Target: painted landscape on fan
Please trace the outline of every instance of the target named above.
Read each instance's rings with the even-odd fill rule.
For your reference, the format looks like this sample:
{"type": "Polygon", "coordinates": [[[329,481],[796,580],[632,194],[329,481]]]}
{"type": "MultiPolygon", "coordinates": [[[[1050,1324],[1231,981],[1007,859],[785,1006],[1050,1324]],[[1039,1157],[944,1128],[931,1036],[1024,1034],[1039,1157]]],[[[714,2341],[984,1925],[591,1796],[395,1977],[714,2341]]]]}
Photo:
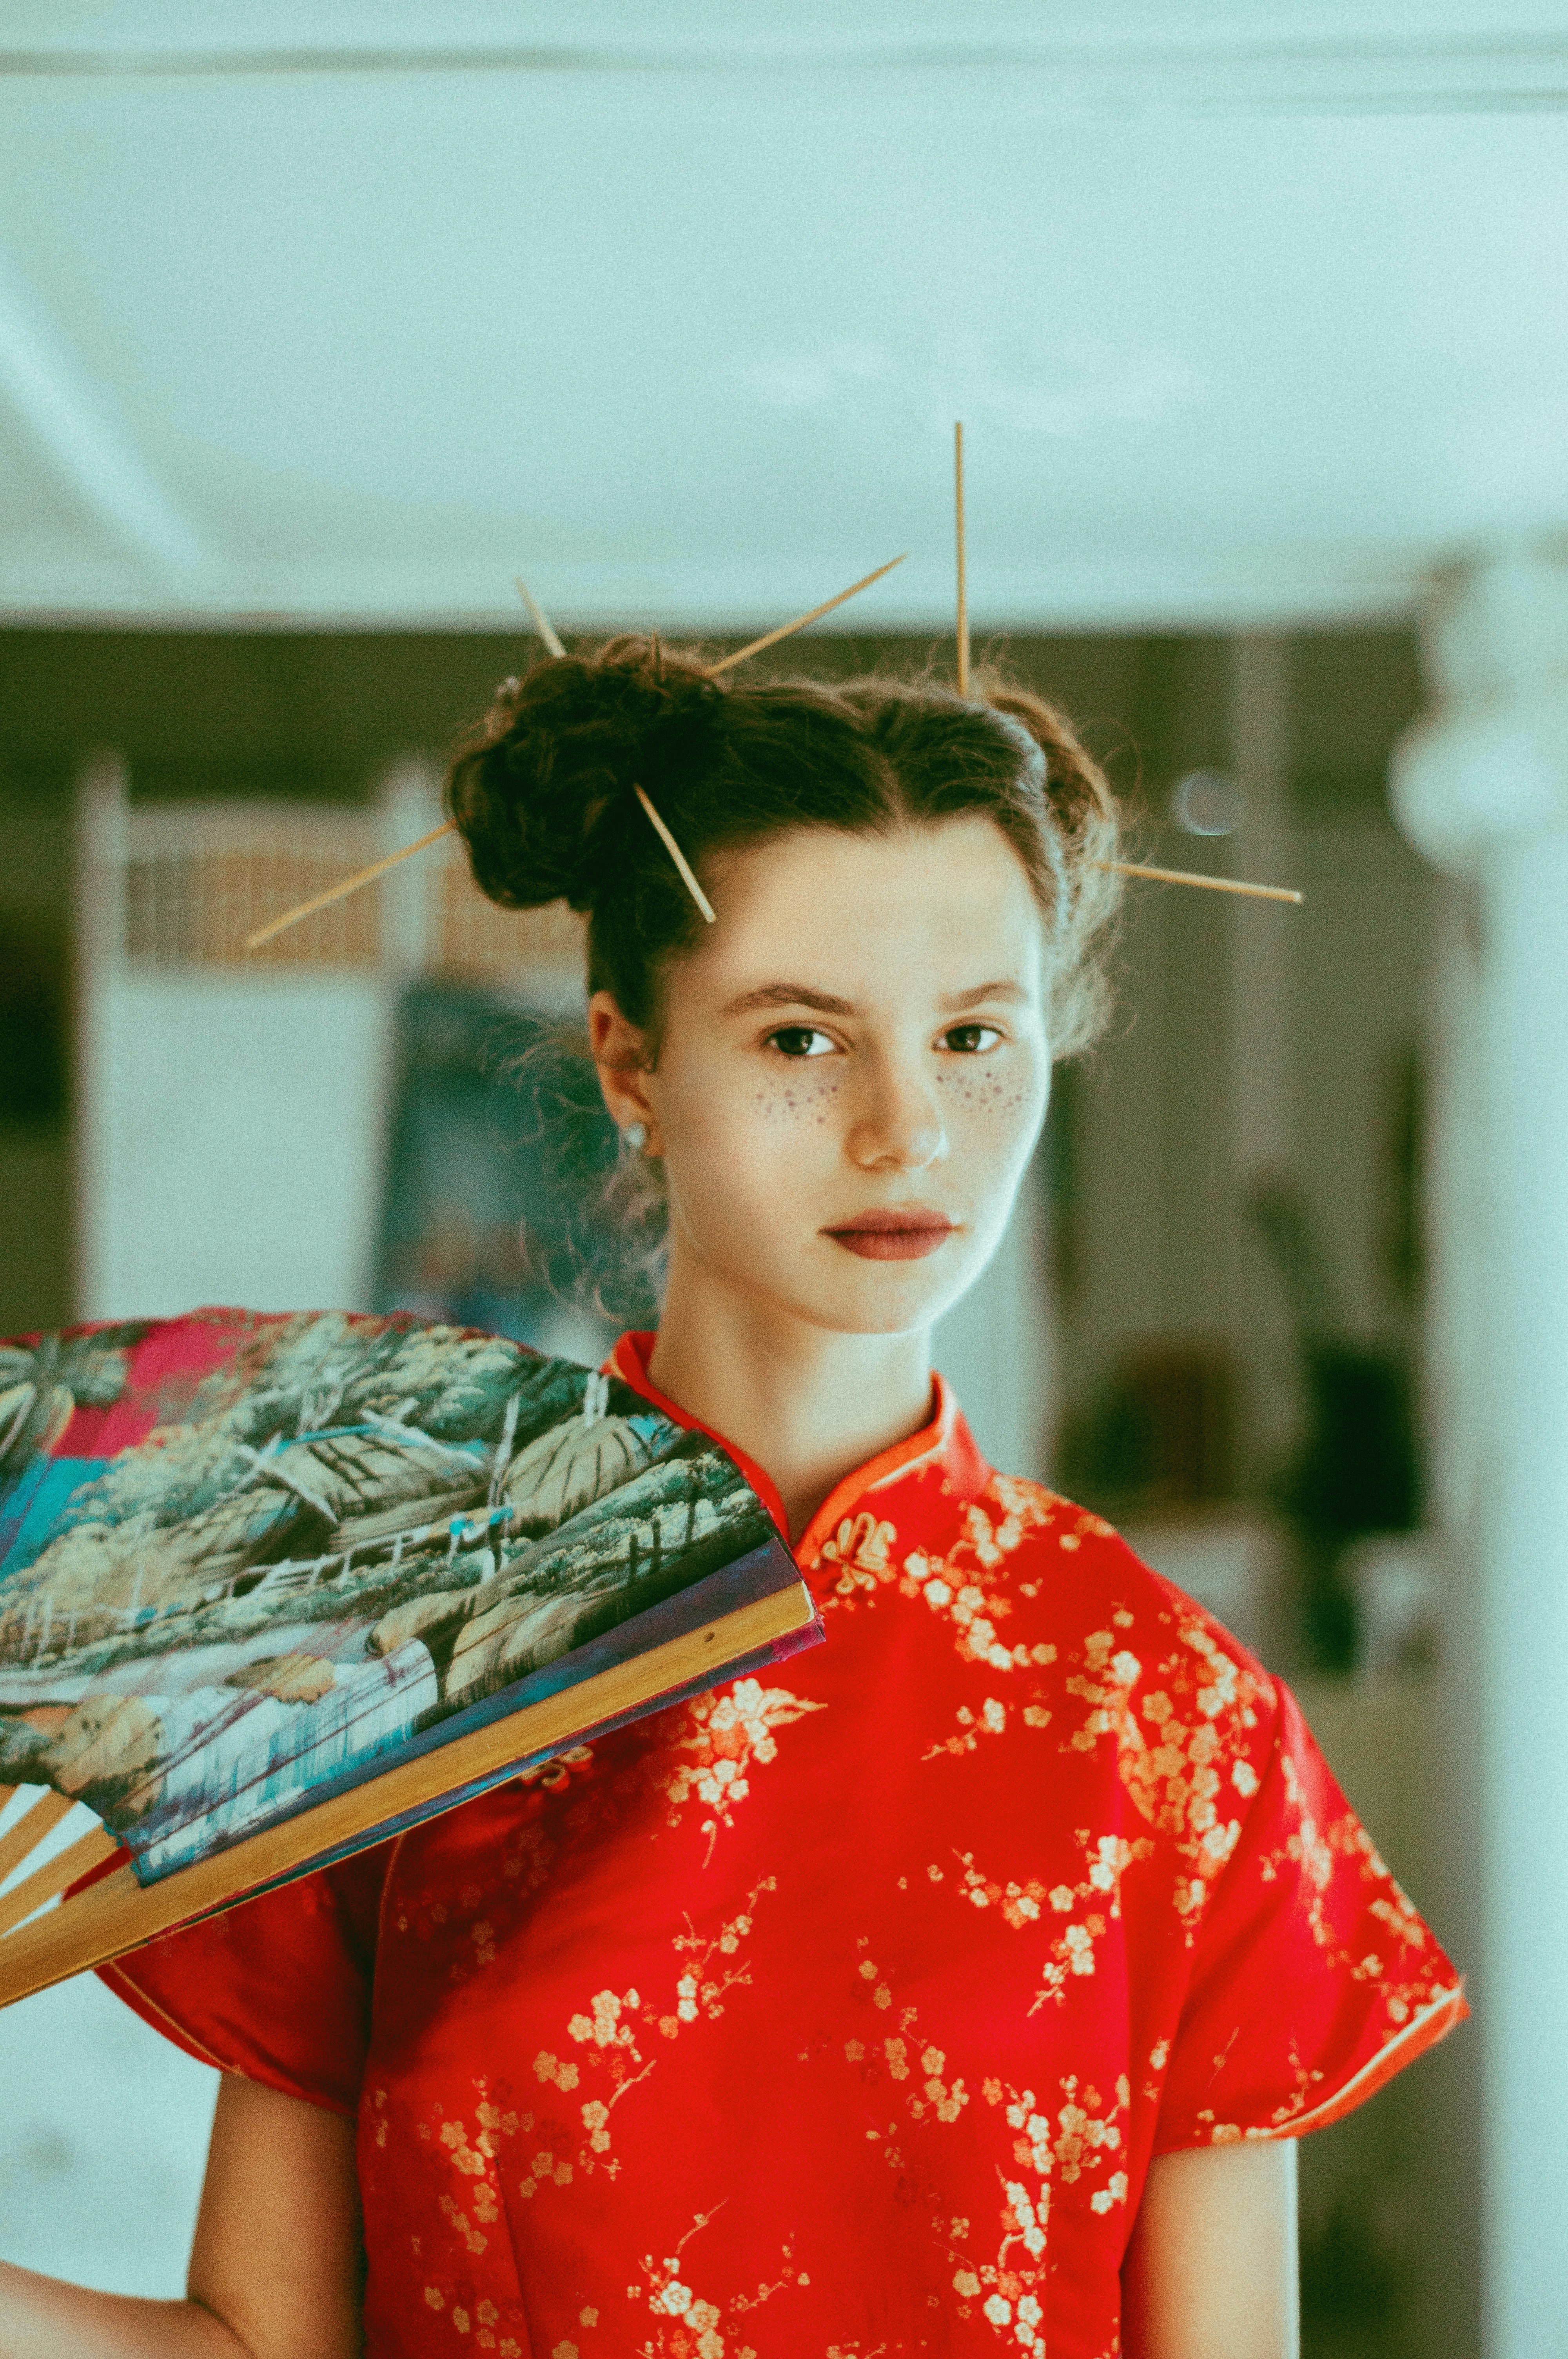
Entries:
{"type": "MultiPolygon", "coordinates": [[[[412,1317],[210,1310],[180,1319],[85,1328],[0,1345],[0,1785],[43,1785],[86,1804],[127,1847],[138,1881],[148,1885],[424,1750],[430,1750],[797,1576],[762,1503],[730,1456],[705,1434],[680,1428],[621,1382],[505,1340],[412,1317]]],[[[809,1629],[769,1649],[784,1654],[818,1635],[809,1629]]]]}

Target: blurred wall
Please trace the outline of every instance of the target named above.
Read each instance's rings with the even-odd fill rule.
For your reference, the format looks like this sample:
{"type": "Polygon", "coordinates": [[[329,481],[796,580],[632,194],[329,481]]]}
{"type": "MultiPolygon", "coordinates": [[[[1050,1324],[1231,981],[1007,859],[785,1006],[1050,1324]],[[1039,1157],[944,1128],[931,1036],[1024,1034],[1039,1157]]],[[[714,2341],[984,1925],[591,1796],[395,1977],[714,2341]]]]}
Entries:
{"type": "Polygon", "coordinates": [[[1160,684],[1126,714],[1139,751],[1141,859],[1304,888],[1302,909],[1144,886],[1130,894],[1121,938],[1117,1012],[1108,1038],[1083,1071],[1067,1076],[1069,1140],[1058,1201],[1059,1343],[1065,1398],[1085,1411],[1140,1349],[1176,1344],[1221,1352],[1234,1371],[1233,1437],[1217,1484],[1222,1495],[1256,1496],[1289,1440],[1299,1408],[1290,1323],[1245,1198],[1258,1179],[1281,1180],[1298,1192],[1330,1288],[1325,1314],[1349,1336],[1409,1346],[1417,1300],[1403,1223],[1414,1191],[1405,1132],[1425,1031],[1436,880],[1394,830],[1386,804],[1389,752],[1421,698],[1412,641],[1401,633],[1301,634],[1281,644],[1278,765],[1266,826],[1258,809],[1271,788],[1242,772],[1232,677],[1217,641],[1155,642],[1146,658],[1160,684]],[[1173,787],[1209,765],[1239,778],[1247,806],[1232,837],[1205,840],[1183,832],[1169,816],[1173,787]]]}

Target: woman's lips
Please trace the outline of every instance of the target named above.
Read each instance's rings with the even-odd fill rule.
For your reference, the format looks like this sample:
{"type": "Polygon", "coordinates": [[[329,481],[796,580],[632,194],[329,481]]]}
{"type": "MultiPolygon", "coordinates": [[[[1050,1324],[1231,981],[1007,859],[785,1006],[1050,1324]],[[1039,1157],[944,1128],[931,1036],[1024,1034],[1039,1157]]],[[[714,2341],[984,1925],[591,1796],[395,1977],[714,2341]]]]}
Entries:
{"type": "Polygon", "coordinates": [[[826,1229],[823,1233],[860,1257],[889,1261],[922,1258],[935,1251],[954,1231],[956,1225],[946,1216],[918,1207],[870,1211],[841,1225],[826,1229]]]}

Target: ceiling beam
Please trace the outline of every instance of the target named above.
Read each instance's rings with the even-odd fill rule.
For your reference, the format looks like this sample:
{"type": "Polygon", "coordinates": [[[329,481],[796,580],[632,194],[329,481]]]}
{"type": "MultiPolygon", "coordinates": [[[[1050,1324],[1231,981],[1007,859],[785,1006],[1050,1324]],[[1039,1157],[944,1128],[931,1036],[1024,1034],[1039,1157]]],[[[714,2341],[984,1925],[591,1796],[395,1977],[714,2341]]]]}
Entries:
{"type": "Polygon", "coordinates": [[[1366,29],[1337,38],[1279,32],[1262,38],[1205,37],[1106,43],[1062,37],[1013,19],[953,36],[845,29],[703,30],[678,25],[570,39],[498,42],[479,37],[423,43],[331,38],[281,43],[248,40],[239,27],[226,40],[157,41],[106,46],[70,41],[0,47],[0,78],[213,77],[399,73],[659,73],[1006,70],[1040,78],[1045,98],[1065,108],[1122,107],[1443,113],[1568,110],[1568,38],[1559,32],[1476,38],[1366,29]]]}

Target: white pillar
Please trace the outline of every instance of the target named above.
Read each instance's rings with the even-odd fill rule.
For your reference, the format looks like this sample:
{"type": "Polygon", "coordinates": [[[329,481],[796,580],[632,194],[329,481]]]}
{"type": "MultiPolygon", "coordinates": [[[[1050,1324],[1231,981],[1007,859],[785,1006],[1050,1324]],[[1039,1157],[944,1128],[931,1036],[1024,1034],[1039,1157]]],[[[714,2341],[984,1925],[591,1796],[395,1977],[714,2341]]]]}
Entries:
{"type": "Polygon", "coordinates": [[[1568,2349],[1568,2172],[1563,2158],[1568,2108],[1568,560],[1529,551],[1492,560],[1457,577],[1433,606],[1426,647],[1436,707],[1400,747],[1393,780],[1396,813],[1416,846],[1459,881],[1451,959],[1448,1070],[1440,1077],[1435,1211],[1451,1223],[1469,1207],[1470,1232],[1436,1239],[1433,1391],[1438,1498],[1467,1596],[1449,1632],[1454,1661],[1447,1742],[1473,1798],[1453,1837],[1474,1840],[1472,1994],[1479,2044],[1482,2290],[1486,2359],[1534,2359],[1568,2349]]]}

